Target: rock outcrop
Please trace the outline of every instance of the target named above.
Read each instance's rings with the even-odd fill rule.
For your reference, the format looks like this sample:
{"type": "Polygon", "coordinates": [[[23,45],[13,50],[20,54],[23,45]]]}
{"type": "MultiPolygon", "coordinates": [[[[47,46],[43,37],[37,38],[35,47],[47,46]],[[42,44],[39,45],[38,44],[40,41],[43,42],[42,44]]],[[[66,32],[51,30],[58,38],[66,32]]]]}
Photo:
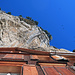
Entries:
{"type": "Polygon", "coordinates": [[[27,22],[21,21],[20,22],[20,18],[17,16],[10,15],[5,13],[5,12],[0,11],[0,47],[19,47],[24,48],[35,49],[45,51],[51,51],[55,49],[51,49],[50,45],[49,44],[49,39],[47,35],[43,30],[42,32],[42,29],[36,25],[32,25],[25,23],[27,22]]]}
{"type": "Polygon", "coordinates": [[[20,21],[19,17],[10,15],[3,12],[3,14],[1,11],[0,16],[0,46],[3,47],[1,46],[6,47],[14,47],[29,48],[35,48],[39,47],[46,48],[50,46],[49,43],[49,39],[46,33],[40,29],[41,28],[36,25],[30,25],[23,21],[20,21]]]}

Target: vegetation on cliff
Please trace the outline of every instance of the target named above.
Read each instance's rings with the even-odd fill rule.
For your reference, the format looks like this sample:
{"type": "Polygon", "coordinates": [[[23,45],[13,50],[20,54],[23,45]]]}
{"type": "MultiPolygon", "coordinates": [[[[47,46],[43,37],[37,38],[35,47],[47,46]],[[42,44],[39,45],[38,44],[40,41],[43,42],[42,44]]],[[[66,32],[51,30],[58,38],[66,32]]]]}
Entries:
{"type": "Polygon", "coordinates": [[[31,25],[38,25],[38,22],[33,20],[31,17],[27,16],[25,17],[27,18],[23,18],[22,15],[19,15],[20,21],[23,21],[31,25]]]}
{"type": "Polygon", "coordinates": [[[47,35],[48,36],[50,41],[52,40],[52,35],[46,30],[45,30],[41,27],[40,27],[42,31],[44,31],[47,35]]]}
{"type": "MultiPolygon", "coordinates": [[[[31,25],[38,25],[38,22],[33,20],[31,17],[27,16],[26,15],[26,19],[21,16],[23,15],[19,15],[20,21],[23,21],[31,25]]],[[[47,35],[48,36],[50,41],[52,40],[52,35],[46,30],[45,30],[41,27],[40,27],[42,31],[44,31],[47,35]]]]}
{"type": "MultiPolygon", "coordinates": [[[[20,21],[23,21],[27,23],[27,24],[34,25],[38,25],[38,21],[33,20],[31,17],[27,16],[25,17],[27,18],[23,18],[22,15],[17,16],[19,17],[20,21]]],[[[40,27],[42,31],[44,31],[47,35],[48,36],[50,41],[52,40],[52,35],[46,30],[45,30],[41,27],[40,27]]],[[[11,15],[11,12],[6,13],[10,15],[11,15]]],[[[1,7],[0,9],[1,11],[1,7]]]]}
{"type": "Polygon", "coordinates": [[[6,13],[10,15],[11,15],[11,12],[6,13]]]}

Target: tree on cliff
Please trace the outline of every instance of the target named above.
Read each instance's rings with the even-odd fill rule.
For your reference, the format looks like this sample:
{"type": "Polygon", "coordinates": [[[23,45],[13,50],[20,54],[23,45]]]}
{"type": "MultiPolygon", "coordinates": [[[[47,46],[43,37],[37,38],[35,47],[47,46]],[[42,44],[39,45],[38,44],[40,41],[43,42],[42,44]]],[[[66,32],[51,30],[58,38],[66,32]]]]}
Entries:
{"type": "Polygon", "coordinates": [[[26,16],[27,19],[32,20],[32,18],[28,16],[26,16]]]}
{"type": "Polygon", "coordinates": [[[37,25],[38,25],[38,21],[34,21],[31,17],[27,16],[26,15],[26,19],[27,19],[33,22],[37,25]]]}
{"type": "Polygon", "coordinates": [[[37,26],[38,24],[38,22],[36,21],[34,21],[37,26]]]}
{"type": "Polygon", "coordinates": [[[6,13],[10,15],[11,15],[11,12],[6,13]]]}
{"type": "Polygon", "coordinates": [[[50,33],[46,30],[43,31],[47,34],[47,37],[48,35],[50,42],[52,39],[52,37],[50,33]]]}
{"type": "Polygon", "coordinates": [[[52,35],[46,30],[45,30],[41,27],[40,27],[42,31],[44,31],[47,35],[48,36],[50,41],[52,40],[52,35]]]}

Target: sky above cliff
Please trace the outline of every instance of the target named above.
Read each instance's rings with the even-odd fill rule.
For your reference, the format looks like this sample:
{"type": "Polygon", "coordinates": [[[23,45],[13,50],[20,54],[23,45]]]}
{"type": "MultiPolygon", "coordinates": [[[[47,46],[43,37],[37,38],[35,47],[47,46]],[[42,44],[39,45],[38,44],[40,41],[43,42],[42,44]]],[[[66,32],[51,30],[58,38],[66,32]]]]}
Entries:
{"type": "Polygon", "coordinates": [[[11,12],[13,16],[14,15],[17,16],[22,15],[24,17],[28,16],[33,17],[31,18],[39,22],[39,25],[37,25],[41,27],[45,30],[46,30],[51,33],[51,34],[53,38],[53,39],[50,43],[50,45],[54,46],[58,48],[62,48],[67,49],[71,51],[74,49],[75,49],[75,0],[0,0],[0,8],[5,11],[7,12],[11,12]]]}

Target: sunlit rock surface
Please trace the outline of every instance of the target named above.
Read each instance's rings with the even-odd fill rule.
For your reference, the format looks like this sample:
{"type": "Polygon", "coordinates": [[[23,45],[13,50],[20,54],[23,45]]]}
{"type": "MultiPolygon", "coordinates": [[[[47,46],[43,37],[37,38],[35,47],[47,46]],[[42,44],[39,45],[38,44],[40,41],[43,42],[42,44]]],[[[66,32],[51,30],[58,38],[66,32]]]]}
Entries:
{"type": "MultiPolygon", "coordinates": [[[[10,15],[5,13],[1,11],[0,12],[0,47],[19,47],[24,48],[35,49],[33,50],[37,49],[35,50],[50,51],[55,51],[55,48],[52,49],[52,47],[50,47],[49,43],[49,39],[46,33],[40,29],[41,28],[36,25],[32,25],[25,23],[27,22],[21,21],[20,20],[18,16],[16,16],[10,15]]],[[[62,50],[56,49],[59,51],[64,51],[62,50]]]]}
{"type": "Polygon", "coordinates": [[[27,48],[42,47],[44,48],[49,47],[49,39],[45,32],[40,29],[37,25],[30,25],[24,22],[25,21],[20,21],[20,19],[16,16],[9,15],[5,13],[0,13],[0,46],[7,47],[18,47],[27,48]]]}

